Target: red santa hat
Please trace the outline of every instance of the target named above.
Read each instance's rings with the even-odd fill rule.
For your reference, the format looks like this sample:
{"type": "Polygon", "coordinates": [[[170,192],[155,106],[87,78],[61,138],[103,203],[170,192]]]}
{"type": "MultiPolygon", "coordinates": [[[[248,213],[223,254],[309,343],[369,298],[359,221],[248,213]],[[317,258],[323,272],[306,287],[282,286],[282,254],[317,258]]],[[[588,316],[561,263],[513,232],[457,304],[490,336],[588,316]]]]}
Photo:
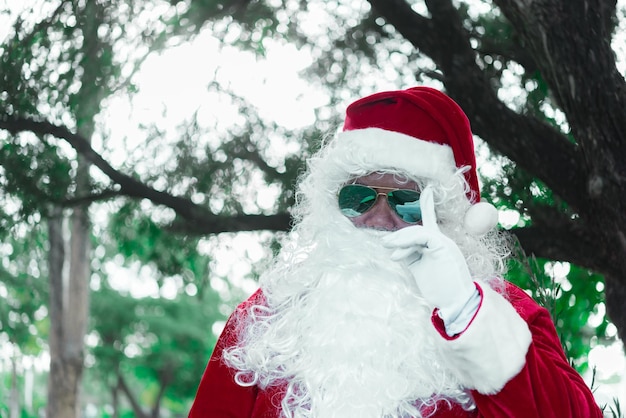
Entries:
{"type": "Polygon", "coordinates": [[[381,92],[360,99],[348,106],[342,135],[355,146],[369,150],[382,167],[399,169],[416,176],[439,179],[446,176],[460,168],[465,167],[464,175],[468,185],[467,196],[472,206],[466,214],[465,222],[467,230],[475,234],[484,234],[497,224],[497,212],[493,206],[487,203],[480,203],[480,193],[476,167],[473,138],[468,118],[458,104],[440,91],[427,87],[420,86],[405,90],[381,92]]]}

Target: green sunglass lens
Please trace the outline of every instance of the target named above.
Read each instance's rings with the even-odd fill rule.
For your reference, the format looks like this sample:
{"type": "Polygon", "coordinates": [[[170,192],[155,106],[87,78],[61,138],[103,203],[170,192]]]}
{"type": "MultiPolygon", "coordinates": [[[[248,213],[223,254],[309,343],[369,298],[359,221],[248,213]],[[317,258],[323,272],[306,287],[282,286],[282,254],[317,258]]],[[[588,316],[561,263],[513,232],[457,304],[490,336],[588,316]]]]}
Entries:
{"type": "Polygon", "coordinates": [[[368,187],[355,184],[345,186],[339,191],[338,201],[339,207],[344,216],[351,217],[359,216],[371,208],[375,203],[377,195],[376,191],[368,187]]]}
{"type": "Polygon", "coordinates": [[[406,222],[410,223],[414,223],[418,222],[422,219],[422,215],[420,203],[420,193],[416,191],[400,189],[402,190],[396,190],[388,193],[388,201],[393,210],[406,222]]]}
{"type": "MultiPolygon", "coordinates": [[[[338,197],[338,201],[339,207],[343,215],[351,218],[359,216],[365,213],[375,204],[377,196],[376,190],[363,185],[351,184],[343,187],[340,191],[338,197]]],[[[420,193],[414,190],[402,189],[387,192],[387,200],[390,206],[398,215],[403,220],[408,223],[418,223],[422,218],[420,203],[420,193]]]]}

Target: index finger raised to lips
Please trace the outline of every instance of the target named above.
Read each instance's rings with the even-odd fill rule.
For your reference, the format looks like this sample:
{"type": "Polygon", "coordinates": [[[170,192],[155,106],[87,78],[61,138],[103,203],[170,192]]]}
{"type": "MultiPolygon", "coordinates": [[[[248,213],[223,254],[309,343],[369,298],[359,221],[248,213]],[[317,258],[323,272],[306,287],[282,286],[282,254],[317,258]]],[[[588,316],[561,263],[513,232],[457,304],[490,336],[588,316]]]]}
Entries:
{"type": "Polygon", "coordinates": [[[438,229],[437,221],[434,202],[433,190],[431,186],[428,186],[422,191],[420,199],[420,204],[422,212],[422,225],[427,228],[432,229],[438,229]]]}

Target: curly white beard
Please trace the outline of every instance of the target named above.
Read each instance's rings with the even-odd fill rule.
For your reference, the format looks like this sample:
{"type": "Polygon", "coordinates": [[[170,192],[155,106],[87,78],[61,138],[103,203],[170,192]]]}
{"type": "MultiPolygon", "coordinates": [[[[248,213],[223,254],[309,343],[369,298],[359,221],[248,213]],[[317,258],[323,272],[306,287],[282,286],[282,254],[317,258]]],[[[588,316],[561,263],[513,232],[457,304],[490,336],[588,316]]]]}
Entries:
{"type": "MultiPolygon", "coordinates": [[[[468,409],[474,405],[471,396],[460,386],[435,340],[441,339],[431,322],[431,310],[420,296],[413,277],[405,267],[390,260],[389,251],[380,244],[380,235],[388,232],[357,229],[337,208],[336,192],[349,179],[380,170],[365,149],[348,155],[329,146],[309,161],[309,172],[301,179],[297,192],[298,202],[293,209],[296,224],[273,267],[260,278],[260,285],[266,298],[266,305],[253,307],[238,326],[242,331],[238,345],[224,351],[224,360],[237,371],[236,379],[241,385],[276,386],[283,388],[282,414],[290,418],[364,418],[423,417],[432,414],[440,399],[458,403],[468,409]]],[[[456,242],[466,257],[472,276],[497,288],[501,283],[496,277],[503,270],[506,251],[500,235],[493,233],[480,238],[469,236],[463,229],[464,214],[469,207],[463,170],[459,170],[445,180],[412,179],[423,185],[427,183],[435,186],[435,201],[442,231],[456,242]]]]}
{"type": "Polygon", "coordinates": [[[401,264],[389,261],[389,251],[380,244],[379,235],[387,232],[356,229],[346,218],[341,216],[325,223],[303,247],[302,235],[282,250],[282,258],[261,280],[261,287],[267,299],[267,307],[256,307],[248,315],[239,346],[226,350],[225,359],[229,365],[239,371],[237,378],[240,384],[257,385],[263,388],[274,385],[285,386],[285,395],[282,401],[282,411],[285,417],[343,418],[420,417],[439,400],[445,399],[471,407],[471,398],[458,384],[433,340],[439,336],[431,323],[431,310],[422,299],[411,275],[401,264]]]}

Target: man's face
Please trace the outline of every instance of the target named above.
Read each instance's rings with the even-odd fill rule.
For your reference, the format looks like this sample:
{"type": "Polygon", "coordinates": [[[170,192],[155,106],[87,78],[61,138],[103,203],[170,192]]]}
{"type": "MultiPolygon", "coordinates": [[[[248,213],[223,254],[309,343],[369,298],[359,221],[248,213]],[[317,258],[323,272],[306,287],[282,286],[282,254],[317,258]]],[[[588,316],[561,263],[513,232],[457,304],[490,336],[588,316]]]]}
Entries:
{"type": "Polygon", "coordinates": [[[407,189],[419,191],[420,189],[417,183],[390,173],[371,173],[371,174],[354,179],[353,183],[368,186],[376,190],[379,194],[374,205],[369,210],[358,216],[349,218],[356,227],[388,231],[393,231],[416,224],[406,222],[391,208],[387,201],[387,197],[386,193],[389,192],[389,188],[398,189],[407,189]]]}

